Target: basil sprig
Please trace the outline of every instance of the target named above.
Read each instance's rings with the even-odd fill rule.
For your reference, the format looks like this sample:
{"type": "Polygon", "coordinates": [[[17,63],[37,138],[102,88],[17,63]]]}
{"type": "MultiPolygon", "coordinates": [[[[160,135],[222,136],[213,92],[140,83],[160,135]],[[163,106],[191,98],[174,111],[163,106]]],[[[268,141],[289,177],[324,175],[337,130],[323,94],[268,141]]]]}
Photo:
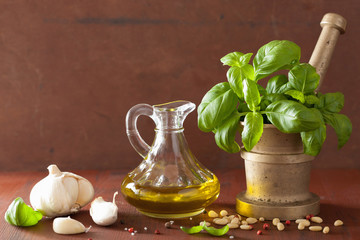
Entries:
{"type": "Polygon", "coordinates": [[[341,148],[349,140],[352,130],[352,124],[348,117],[339,113],[344,105],[344,96],[340,92],[323,94],[315,91],[319,84],[319,77],[314,67],[307,63],[299,63],[301,54],[300,47],[294,43],[286,40],[275,40],[261,47],[250,64],[252,53],[232,52],[221,58],[221,62],[230,67],[227,73],[227,82],[223,82],[216,85],[206,93],[198,109],[198,127],[205,132],[212,131],[215,135],[216,144],[222,149],[230,153],[240,152],[240,146],[235,140],[237,132],[241,131],[242,142],[246,150],[250,151],[257,143],[262,135],[264,123],[271,123],[284,133],[301,133],[304,149],[304,153],[315,156],[319,153],[326,138],[326,125],[332,126],[335,130],[338,140],[338,147],[341,148]],[[287,75],[282,74],[273,76],[269,79],[265,89],[256,81],[266,78],[280,70],[289,70],[287,75]],[[241,129],[240,121],[245,121],[241,129]]]}
{"type": "Polygon", "coordinates": [[[23,199],[20,197],[18,197],[11,203],[7,210],[5,214],[5,220],[10,224],[16,226],[20,226],[24,227],[36,225],[42,218],[42,214],[39,212],[32,209],[31,207],[24,203],[23,199]]]}
{"type": "Polygon", "coordinates": [[[188,234],[193,234],[201,232],[203,230],[214,236],[222,236],[226,234],[229,230],[229,226],[227,225],[220,229],[212,227],[207,227],[204,221],[203,224],[198,226],[194,226],[190,228],[185,228],[187,227],[180,226],[180,229],[184,232],[188,234]]]}

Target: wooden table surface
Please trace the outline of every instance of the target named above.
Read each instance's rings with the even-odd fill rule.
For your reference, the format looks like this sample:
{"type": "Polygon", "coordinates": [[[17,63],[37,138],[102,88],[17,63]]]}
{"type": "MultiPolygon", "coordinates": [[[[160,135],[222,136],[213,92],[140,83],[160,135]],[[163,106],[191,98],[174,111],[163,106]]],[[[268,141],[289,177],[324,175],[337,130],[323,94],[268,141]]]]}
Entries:
{"type": "MultiPolygon", "coordinates": [[[[246,231],[238,229],[232,230],[222,237],[213,237],[204,233],[193,235],[187,235],[180,230],[179,226],[189,226],[196,225],[202,220],[209,219],[206,214],[201,214],[195,217],[175,221],[172,230],[164,227],[166,220],[149,218],[138,213],[135,208],[125,202],[124,198],[120,194],[116,200],[119,207],[119,219],[115,224],[109,227],[100,227],[93,222],[88,212],[89,206],[85,207],[81,212],[71,217],[80,221],[86,226],[92,225],[92,229],[88,233],[73,235],[58,235],[52,231],[52,219],[43,219],[36,226],[24,228],[10,226],[1,216],[0,225],[0,239],[86,239],[98,240],[109,239],[229,239],[230,235],[237,239],[324,239],[328,240],[335,239],[360,239],[360,170],[332,169],[314,169],[312,173],[310,190],[321,197],[321,211],[319,215],[325,220],[322,226],[330,225],[330,233],[326,235],[321,232],[311,232],[306,229],[302,231],[298,231],[294,222],[282,232],[277,231],[272,225],[270,231],[263,231],[263,235],[259,236],[255,233],[261,228],[262,224],[258,223],[254,225],[254,230],[246,231]],[[333,224],[336,219],[344,220],[344,226],[334,228],[333,224]],[[123,229],[131,227],[138,231],[133,237],[123,229]],[[160,231],[159,235],[153,234],[156,229],[160,231]],[[143,227],[148,228],[146,232],[143,227]]],[[[0,215],[4,216],[7,206],[17,197],[21,196],[28,205],[29,203],[29,194],[32,187],[35,183],[47,175],[46,172],[0,172],[0,215]]],[[[237,193],[245,189],[245,174],[243,169],[214,171],[221,183],[221,192],[219,198],[205,210],[212,210],[219,211],[225,208],[230,214],[235,213],[235,197],[237,193]]],[[[96,196],[103,196],[105,200],[110,201],[114,192],[120,190],[121,181],[127,173],[120,171],[76,171],[76,173],[85,177],[93,183],[96,196]]]]}

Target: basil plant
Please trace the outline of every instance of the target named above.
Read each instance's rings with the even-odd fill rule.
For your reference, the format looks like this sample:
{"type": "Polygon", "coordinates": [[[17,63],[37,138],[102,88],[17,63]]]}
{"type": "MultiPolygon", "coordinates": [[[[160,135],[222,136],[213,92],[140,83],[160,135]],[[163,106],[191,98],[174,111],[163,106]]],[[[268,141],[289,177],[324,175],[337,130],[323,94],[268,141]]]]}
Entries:
{"type": "Polygon", "coordinates": [[[250,64],[253,53],[232,52],[220,59],[222,63],[230,67],[227,72],[227,82],[218,83],[205,94],[198,108],[198,125],[201,131],[214,133],[216,144],[222,149],[230,153],[240,152],[240,146],[235,140],[236,132],[241,131],[242,142],[246,150],[250,151],[258,142],[263,132],[263,124],[272,124],[282,132],[287,133],[300,133],[306,154],[314,156],[318,155],[326,137],[326,124],[334,128],[338,139],[338,147],[341,148],[348,140],[352,131],[352,125],[349,117],[339,113],[344,105],[344,96],[341,92],[323,94],[316,92],[320,78],[314,67],[307,63],[300,63],[301,50],[298,45],[290,41],[282,40],[274,40],[260,48],[250,64]],[[259,85],[258,80],[268,79],[266,89],[259,85]],[[287,71],[287,75],[276,74],[280,69],[282,74],[287,71]],[[242,126],[239,121],[243,121],[242,126]]]}

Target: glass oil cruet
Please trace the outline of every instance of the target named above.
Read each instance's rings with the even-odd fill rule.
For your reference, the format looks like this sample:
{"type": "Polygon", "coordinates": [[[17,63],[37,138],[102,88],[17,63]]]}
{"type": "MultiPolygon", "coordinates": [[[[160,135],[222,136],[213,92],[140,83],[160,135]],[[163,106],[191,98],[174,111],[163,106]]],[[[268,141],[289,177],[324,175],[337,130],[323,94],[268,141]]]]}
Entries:
{"type": "Polygon", "coordinates": [[[122,183],[121,190],[126,200],[132,205],[136,207],[138,211],[148,216],[159,218],[182,218],[196,215],[204,211],[205,207],[217,199],[220,189],[220,185],[217,177],[200,163],[191,152],[184,135],[183,123],[187,115],[195,109],[195,104],[188,101],[175,101],[173,102],[151,106],[147,104],[140,104],[136,105],[129,110],[126,117],[126,128],[128,137],[130,142],[134,148],[144,159],[136,168],[126,176],[122,183]],[[156,125],[154,142],[151,147],[140,137],[136,124],[137,118],[141,115],[149,116],[154,121],[156,125]]]}

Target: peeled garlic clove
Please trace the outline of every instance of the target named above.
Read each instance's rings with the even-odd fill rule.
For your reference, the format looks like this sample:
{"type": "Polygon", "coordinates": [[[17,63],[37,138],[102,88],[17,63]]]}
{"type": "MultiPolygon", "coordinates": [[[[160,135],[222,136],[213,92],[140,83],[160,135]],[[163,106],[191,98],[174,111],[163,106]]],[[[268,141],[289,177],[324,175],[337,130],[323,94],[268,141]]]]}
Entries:
{"type": "Polygon", "coordinates": [[[55,233],[62,234],[77,234],[87,232],[90,230],[91,226],[89,228],[85,228],[85,226],[80,222],[74,219],[72,219],[69,217],[57,217],[59,218],[55,218],[53,222],[53,229],[55,233]]]}
{"type": "Polygon", "coordinates": [[[49,175],[37,183],[32,189],[30,195],[30,202],[33,208],[39,211],[44,215],[50,217],[67,215],[71,213],[77,212],[84,206],[92,200],[94,196],[94,189],[90,182],[81,176],[67,172],[61,172],[56,165],[51,165],[48,167],[49,175]]]}
{"type": "Polygon", "coordinates": [[[115,192],[113,198],[113,202],[107,202],[101,197],[96,198],[91,204],[91,206],[90,211],[89,211],[92,218],[95,223],[102,226],[107,226],[112,224],[116,222],[118,213],[118,208],[115,202],[115,198],[118,194],[118,192],[115,192]]]}

